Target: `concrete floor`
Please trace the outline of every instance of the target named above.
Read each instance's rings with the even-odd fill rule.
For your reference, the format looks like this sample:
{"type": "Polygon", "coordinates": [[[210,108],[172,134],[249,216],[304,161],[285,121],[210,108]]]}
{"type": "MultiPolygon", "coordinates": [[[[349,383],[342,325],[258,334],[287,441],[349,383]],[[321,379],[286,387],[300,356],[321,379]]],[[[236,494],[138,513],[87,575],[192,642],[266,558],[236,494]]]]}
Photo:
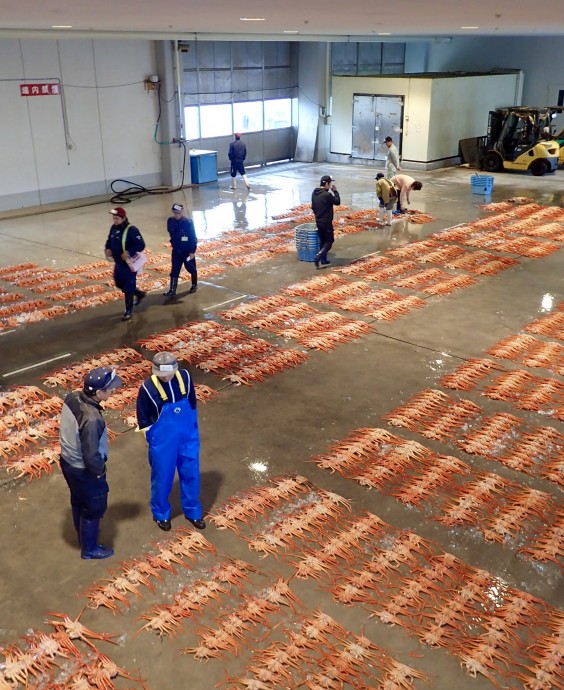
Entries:
{"type": "MultiPolygon", "coordinates": [[[[443,297],[426,297],[426,306],[392,321],[376,321],[373,333],[327,352],[309,351],[307,362],[250,387],[226,385],[219,377],[191,367],[196,382],[222,389],[217,400],[200,405],[202,498],[206,513],[217,513],[230,497],[281,475],[301,474],[321,490],[332,491],[350,500],[354,517],[368,510],[393,527],[410,530],[433,542],[435,552],[448,551],[469,565],[489,571],[500,585],[525,591],[558,608],[564,597],[559,565],[528,560],[519,555],[520,538],[501,544],[486,542],[475,527],[449,528],[432,519],[427,509],[416,509],[307,461],[358,428],[377,427],[465,461],[475,472],[493,472],[521,486],[543,490],[562,508],[562,493],[556,484],[461,451],[453,442],[431,441],[408,429],[390,426],[381,418],[426,388],[442,389],[439,379],[470,358],[485,358],[487,349],[544,313],[543,296],[552,295],[554,308],[563,301],[563,256],[562,249],[542,259],[519,258],[519,264],[494,276],[479,278],[475,285],[443,297]]],[[[156,588],[115,611],[85,609],[81,621],[94,631],[118,634],[117,647],[101,641],[98,648],[134,675],[140,674],[148,690],[206,690],[243,674],[252,653],[284,640],[284,626],[297,630],[297,618],[320,608],[353,634],[364,634],[396,659],[427,674],[431,688],[491,688],[490,680],[465,674],[456,655],[418,643],[416,622],[411,630],[385,624],[369,616],[377,606],[360,603],[345,607],[332,599],[327,579],[291,579],[291,588],[304,604],[295,615],[288,608],[260,623],[240,641],[240,652],[204,662],[179,652],[199,644],[195,632],[203,626],[216,627],[219,616],[240,605],[242,595],[236,587],[193,619],[187,619],[174,637],[160,639],[147,631],[135,634],[153,604],[170,603],[174,594],[211,568],[218,558],[240,558],[258,568],[242,591],[247,597],[279,576],[292,576],[291,555],[259,559],[243,538],[252,531],[243,526],[242,537],[209,524],[203,535],[217,548],[218,556],[207,555],[154,583],[156,588]]],[[[113,560],[92,562],[80,560],[72,529],[66,484],[58,471],[28,483],[1,471],[0,531],[0,645],[20,644],[31,628],[49,632],[47,611],[77,616],[87,602],[82,593],[117,569],[120,562],[140,557],[166,536],[153,524],[148,506],[149,474],[142,435],[127,431],[110,444],[109,509],[102,526],[102,540],[116,549],[113,560]]],[[[318,274],[311,263],[297,261],[295,254],[283,254],[257,265],[229,269],[220,277],[201,280],[199,292],[165,306],[158,290],[148,296],[129,323],[121,323],[121,301],[1,333],[0,391],[20,385],[36,385],[52,370],[118,347],[133,346],[141,338],[194,321],[220,321],[219,312],[250,297],[277,293],[284,287],[318,274]],[[65,357],[45,365],[31,366],[61,356],[65,357]]],[[[165,222],[172,202],[182,202],[193,215],[200,240],[212,239],[228,229],[252,230],[270,224],[272,216],[307,202],[322,173],[333,174],[344,204],[355,210],[375,207],[373,170],[362,167],[287,164],[251,172],[252,193],[229,190],[228,179],[168,195],[143,197],[127,207],[130,220],[139,226],[149,247],[160,252],[166,239],[165,222]]],[[[482,217],[481,204],[525,195],[546,206],[564,207],[564,170],[542,178],[519,174],[497,174],[491,198],[470,193],[470,170],[459,168],[414,174],[425,186],[412,196],[412,206],[436,218],[422,226],[395,219],[392,227],[338,238],[330,256],[334,266],[343,266],[358,257],[424,239],[434,232],[482,217]]],[[[110,223],[107,203],[0,220],[1,266],[30,262],[61,269],[103,258],[103,246],[110,223]]],[[[534,426],[549,425],[562,431],[562,424],[544,413],[528,412],[470,391],[446,391],[450,396],[474,400],[486,413],[510,412],[534,426]]],[[[494,676],[501,687],[524,688],[517,659],[510,650],[502,650],[509,663],[507,676],[494,676]]],[[[362,678],[343,687],[377,687],[383,676],[375,661],[363,667],[362,678]]],[[[173,530],[167,538],[179,537],[178,527],[186,527],[175,489],[173,530]]],[[[305,666],[279,687],[304,687],[310,671],[305,666]]],[[[542,622],[530,619],[523,643],[537,640],[542,622]]],[[[296,347],[269,333],[252,333],[284,347],[296,347]]],[[[142,687],[138,682],[116,679],[116,688],[142,687]]],[[[531,374],[563,380],[552,372],[536,368],[531,374]]],[[[352,572],[366,552],[338,572],[352,572]]],[[[512,362],[498,360],[504,368],[518,367],[512,362]]],[[[401,577],[409,576],[410,565],[402,566],[401,577]]],[[[239,323],[222,321],[227,325],[246,330],[239,323]]],[[[56,671],[50,681],[60,681],[61,672],[56,671]]],[[[417,678],[412,687],[426,687],[417,678]]],[[[342,517],[330,529],[342,527],[342,517]]],[[[275,520],[269,511],[263,520],[275,520]]]]}

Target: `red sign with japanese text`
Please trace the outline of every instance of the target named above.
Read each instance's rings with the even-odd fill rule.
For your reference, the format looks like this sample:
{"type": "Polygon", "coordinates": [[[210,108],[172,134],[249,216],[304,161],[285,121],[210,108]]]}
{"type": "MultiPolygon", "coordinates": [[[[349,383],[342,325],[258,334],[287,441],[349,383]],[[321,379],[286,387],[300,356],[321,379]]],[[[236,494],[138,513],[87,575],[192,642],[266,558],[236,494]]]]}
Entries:
{"type": "Polygon", "coordinates": [[[20,96],[37,96],[60,95],[60,85],[57,83],[41,83],[37,84],[20,84],[20,96]]]}

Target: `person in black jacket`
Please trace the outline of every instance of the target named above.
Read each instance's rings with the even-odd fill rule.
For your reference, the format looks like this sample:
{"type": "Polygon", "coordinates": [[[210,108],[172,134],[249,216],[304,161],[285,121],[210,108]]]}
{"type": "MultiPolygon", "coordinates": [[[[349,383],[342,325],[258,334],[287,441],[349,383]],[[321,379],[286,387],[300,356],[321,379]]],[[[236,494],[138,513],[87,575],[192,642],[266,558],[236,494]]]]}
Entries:
{"type": "Polygon", "coordinates": [[[333,244],[334,240],[334,232],[333,223],[334,211],[333,207],[340,204],[340,197],[336,187],[333,183],[334,179],[328,175],[324,175],[320,181],[320,186],[313,190],[311,206],[315,217],[320,245],[320,249],[314,260],[315,265],[317,269],[329,267],[330,262],[326,257],[333,244]]]}
{"type": "Polygon", "coordinates": [[[104,559],[113,555],[113,550],[98,544],[100,522],[107,509],[108,484],[106,478],[106,463],[108,455],[108,434],[100,403],[108,399],[114,390],[123,384],[115,369],[101,367],[93,370],[85,376],[82,390],[69,393],[66,397],[62,409],[59,430],[61,451],[60,462],[62,473],[69,487],[73,521],[82,548],[80,556],[84,559],[104,559]]]}
{"type": "Polygon", "coordinates": [[[180,271],[183,264],[191,277],[191,287],[188,294],[196,293],[198,286],[196,259],[197,238],[193,221],[183,215],[184,206],[176,202],[172,207],[172,216],[167,219],[167,228],[170,238],[170,243],[172,248],[170,282],[169,290],[162,294],[167,297],[172,297],[176,295],[180,271]]]}
{"type": "Polygon", "coordinates": [[[113,224],[110,230],[105,246],[105,253],[108,258],[113,258],[115,263],[114,272],[114,283],[124,293],[125,303],[125,310],[121,321],[131,320],[133,307],[139,304],[146,295],[144,291],[139,290],[136,285],[136,272],[131,269],[128,263],[129,259],[145,249],[145,243],[137,227],[129,223],[125,209],[118,207],[110,211],[113,217],[113,224]]]}
{"type": "Polygon", "coordinates": [[[245,143],[241,139],[241,133],[234,133],[235,141],[231,142],[229,148],[228,156],[231,163],[231,188],[236,189],[236,176],[238,172],[241,175],[248,191],[251,188],[247,178],[244,166],[244,162],[246,158],[247,152],[245,143]]]}

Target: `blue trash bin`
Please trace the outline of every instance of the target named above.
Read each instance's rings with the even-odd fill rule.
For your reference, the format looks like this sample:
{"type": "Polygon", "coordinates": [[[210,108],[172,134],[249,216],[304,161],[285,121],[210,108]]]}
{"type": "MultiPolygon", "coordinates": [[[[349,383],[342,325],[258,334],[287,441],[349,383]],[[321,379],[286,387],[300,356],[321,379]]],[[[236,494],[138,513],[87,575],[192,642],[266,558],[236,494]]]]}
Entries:
{"type": "Polygon", "coordinates": [[[218,177],[217,166],[217,151],[193,150],[190,153],[190,170],[192,183],[196,184],[200,184],[208,182],[217,181],[218,177]]]}

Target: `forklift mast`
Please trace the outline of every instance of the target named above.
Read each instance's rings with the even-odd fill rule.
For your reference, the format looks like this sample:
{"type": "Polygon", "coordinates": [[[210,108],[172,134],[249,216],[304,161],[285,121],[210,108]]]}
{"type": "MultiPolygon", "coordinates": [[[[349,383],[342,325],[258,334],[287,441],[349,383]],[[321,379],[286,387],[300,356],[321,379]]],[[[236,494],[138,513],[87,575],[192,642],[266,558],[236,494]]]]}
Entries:
{"type": "Polygon", "coordinates": [[[486,145],[488,149],[496,149],[496,143],[499,141],[504,122],[507,116],[507,111],[499,109],[498,110],[490,111],[489,114],[488,126],[486,140],[486,145]]]}

